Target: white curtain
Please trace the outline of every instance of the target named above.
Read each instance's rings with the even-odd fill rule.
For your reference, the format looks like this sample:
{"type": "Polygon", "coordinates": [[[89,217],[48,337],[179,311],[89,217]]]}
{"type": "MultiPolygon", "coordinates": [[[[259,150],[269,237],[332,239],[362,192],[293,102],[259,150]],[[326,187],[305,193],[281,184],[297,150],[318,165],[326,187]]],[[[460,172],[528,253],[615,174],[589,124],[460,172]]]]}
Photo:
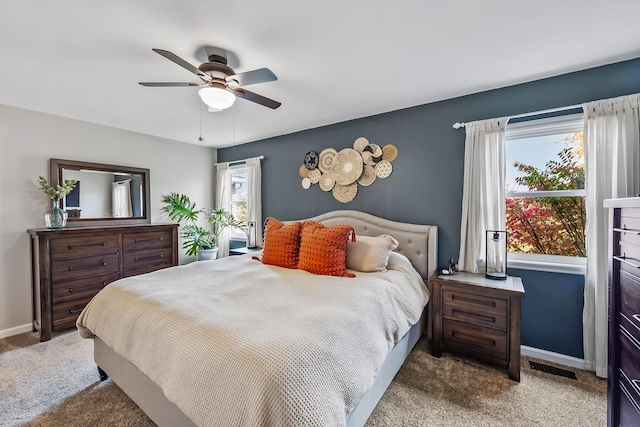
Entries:
{"type": "Polygon", "coordinates": [[[262,234],[263,230],[262,223],[262,211],[261,188],[261,162],[259,157],[246,159],[247,171],[247,192],[248,196],[247,205],[247,221],[251,221],[255,222],[255,228],[256,246],[262,247],[262,234]]]}
{"type": "Polygon", "coordinates": [[[123,180],[125,181],[113,182],[112,185],[112,217],[132,217],[133,213],[132,212],[130,185],[131,180],[123,180]]]}
{"type": "MultiPolygon", "coordinates": [[[[229,212],[231,211],[231,171],[229,167],[229,163],[218,163],[216,166],[216,208],[222,208],[229,212]]],[[[218,258],[225,257],[229,255],[229,228],[224,228],[218,238],[217,245],[219,249],[218,254],[218,258]]]]}
{"type": "Polygon", "coordinates": [[[472,272],[480,271],[485,266],[485,242],[486,230],[504,230],[506,226],[505,211],[505,146],[504,142],[505,134],[505,125],[508,117],[465,123],[466,133],[464,167],[464,178],[459,265],[461,270],[472,272]]]}
{"type": "Polygon", "coordinates": [[[607,374],[607,333],[608,265],[609,261],[608,246],[610,237],[609,215],[603,204],[604,199],[635,196],[639,192],[640,172],[640,125],[638,109],[640,94],[587,103],[583,105],[585,117],[584,138],[585,164],[585,180],[587,212],[586,237],[587,266],[585,279],[583,321],[583,336],[585,368],[595,371],[597,376],[605,378],[607,374]]]}

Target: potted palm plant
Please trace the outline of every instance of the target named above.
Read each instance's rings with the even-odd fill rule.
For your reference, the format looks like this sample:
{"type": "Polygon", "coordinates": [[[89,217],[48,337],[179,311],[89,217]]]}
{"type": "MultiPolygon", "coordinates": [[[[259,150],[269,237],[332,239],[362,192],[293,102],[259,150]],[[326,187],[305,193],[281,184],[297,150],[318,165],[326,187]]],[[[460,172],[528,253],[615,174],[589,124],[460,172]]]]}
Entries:
{"type": "Polygon", "coordinates": [[[220,234],[225,228],[240,225],[229,212],[223,209],[197,209],[195,202],[190,201],[189,197],[183,194],[171,193],[163,198],[163,203],[165,203],[164,211],[168,213],[169,218],[180,223],[182,227],[181,234],[183,241],[182,246],[188,256],[196,256],[198,260],[205,260],[216,259],[218,251],[217,242],[220,234]],[[201,227],[197,222],[200,214],[204,214],[210,228],[201,227]]]}

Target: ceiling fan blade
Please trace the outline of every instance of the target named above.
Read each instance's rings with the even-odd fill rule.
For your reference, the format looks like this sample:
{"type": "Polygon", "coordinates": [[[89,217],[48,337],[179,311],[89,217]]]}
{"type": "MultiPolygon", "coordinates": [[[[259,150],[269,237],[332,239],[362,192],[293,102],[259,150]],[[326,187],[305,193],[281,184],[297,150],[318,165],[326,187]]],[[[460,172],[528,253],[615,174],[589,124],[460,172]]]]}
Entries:
{"type": "Polygon", "coordinates": [[[198,83],[182,82],[139,82],[140,85],[148,87],[177,87],[196,86],[200,86],[202,85],[198,83]]]}
{"type": "Polygon", "coordinates": [[[203,72],[199,69],[176,55],[169,51],[164,50],[160,49],[154,48],[152,50],[184,68],[189,71],[203,79],[210,80],[210,76],[203,72]]]}
{"type": "Polygon", "coordinates": [[[270,99],[252,92],[246,90],[242,88],[236,88],[234,89],[229,89],[231,92],[240,97],[259,104],[272,109],[277,109],[281,104],[280,102],[270,99]]]}
{"type": "Polygon", "coordinates": [[[277,76],[273,72],[267,68],[263,68],[236,74],[226,77],[225,81],[230,82],[234,80],[238,82],[238,86],[243,86],[260,83],[273,81],[277,80],[277,76]]]}

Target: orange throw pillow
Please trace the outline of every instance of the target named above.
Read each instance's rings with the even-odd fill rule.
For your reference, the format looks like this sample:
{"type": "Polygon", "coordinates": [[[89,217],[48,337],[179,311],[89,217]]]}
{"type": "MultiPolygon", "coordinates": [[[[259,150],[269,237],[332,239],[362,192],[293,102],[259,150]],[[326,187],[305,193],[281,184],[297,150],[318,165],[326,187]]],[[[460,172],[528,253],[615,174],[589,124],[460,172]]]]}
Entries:
{"type": "Polygon", "coordinates": [[[305,221],[302,226],[300,244],[298,268],[316,274],[336,276],[342,276],[355,277],[355,275],[346,272],[346,248],[350,233],[354,242],[355,240],[355,231],[351,226],[345,225],[338,225],[327,227],[320,223],[313,221],[305,221]]]}
{"type": "Polygon", "coordinates": [[[300,239],[300,230],[303,223],[297,222],[291,223],[286,225],[279,221],[270,217],[267,222],[263,246],[262,263],[288,268],[294,269],[298,268],[298,258],[300,239]]]}

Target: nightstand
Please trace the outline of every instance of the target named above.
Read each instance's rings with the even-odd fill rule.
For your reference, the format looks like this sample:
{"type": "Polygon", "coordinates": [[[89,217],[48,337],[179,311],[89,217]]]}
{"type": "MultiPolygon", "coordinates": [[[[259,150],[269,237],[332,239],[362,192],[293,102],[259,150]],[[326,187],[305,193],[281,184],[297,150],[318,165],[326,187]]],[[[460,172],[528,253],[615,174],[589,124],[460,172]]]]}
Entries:
{"type": "Polygon", "coordinates": [[[229,255],[242,255],[255,252],[260,250],[262,249],[257,247],[255,248],[240,247],[238,248],[234,248],[229,250],[229,255]]]}
{"type": "Polygon", "coordinates": [[[510,379],[520,381],[521,310],[521,301],[525,292],[520,277],[508,276],[507,280],[493,280],[479,274],[459,272],[454,275],[433,275],[430,280],[432,284],[433,322],[432,345],[432,355],[440,358],[443,350],[457,353],[506,368],[510,379]]]}

